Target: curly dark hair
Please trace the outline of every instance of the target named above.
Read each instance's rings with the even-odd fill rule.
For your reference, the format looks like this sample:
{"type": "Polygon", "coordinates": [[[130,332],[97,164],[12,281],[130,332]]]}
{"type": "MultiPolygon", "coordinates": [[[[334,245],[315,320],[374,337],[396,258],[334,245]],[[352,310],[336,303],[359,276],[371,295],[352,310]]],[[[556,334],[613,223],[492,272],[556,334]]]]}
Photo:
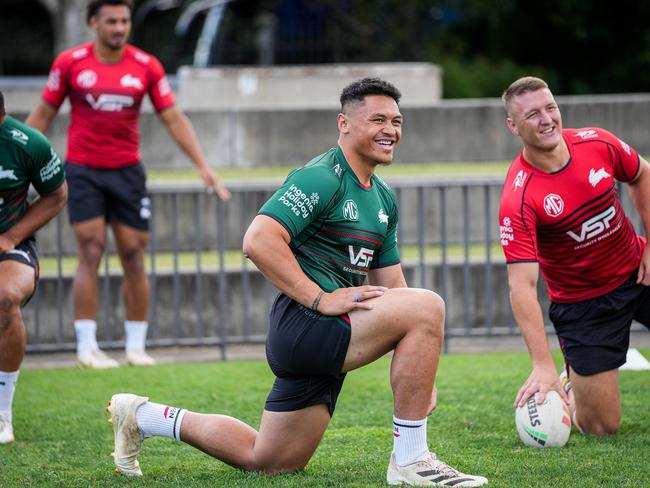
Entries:
{"type": "Polygon", "coordinates": [[[91,0],[87,6],[87,10],[86,17],[87,23],[90,23],[91,18],[97,15],[101,7],[106,5],[115,6],[127,6],[132,13],[134,9],[134,0],[91,0]]]}
{"type": "Polygon", "coordinates": [[[401,97],[401,93],[394,85],[376,77],[368,77],[356,81],[350,84],[343,89],[340,97],[341,111],[344,112],[348,105],[362,102],[366,96],[379,95],[392,97],[398,105],[401,97]]]}

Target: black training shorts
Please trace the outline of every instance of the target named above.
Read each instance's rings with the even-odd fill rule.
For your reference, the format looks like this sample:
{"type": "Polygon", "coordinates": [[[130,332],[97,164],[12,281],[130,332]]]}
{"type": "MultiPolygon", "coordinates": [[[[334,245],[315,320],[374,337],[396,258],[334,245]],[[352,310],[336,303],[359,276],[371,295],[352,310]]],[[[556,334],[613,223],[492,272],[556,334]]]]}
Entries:
{"type": "Polygon", "coordinates": [[[564,304],[552,303],[549,310],[549,316],[554,325],[567,364],[580,375],[590,375],[618,368],[626,362],[626,356],[629,345],[630,327],[633,319],[650,328],[650,287],[636,284],[636,271],[627,281],[614,290],[602,296],[572,304],[564,304]]]}
{"type": "Polygon", "coordinates": [[[98,169],[67,162],[65,168],[68,187],[68,207],[70,223],[74,224],[102,216],[108,221],[119,222],[140,230],[148,231],[151,214],[151,203],[150,198],[146,191],[146,179],[143,166],[139,163],[118,169],[98,169]]]}
{"type": "MultiPolygon", "coordinates": [[[[0,254],[0,261],[13,260],[34,268],[34,293],[35,291],[39,276],[39,259],[35,236],[30,236],[17,245],[13,250],[0,254]]],[[[26,305],[32,297],[33,293],[24,302],[22,305],[26,305]]]]}
{"type": "Polygon", "coordinates": [[[324,316],[305,307],[281,293],[275,301],[271,310],[269,331],[267,336],[266,349],[267,360],[276,378],[272,389],[267,398],[265,409],[271,411],[294,411],[318,404],[326,404],[332,416],[342,386],[345,376],[341,371],[347,351],[351,334],[348,316],[324,316]]]}

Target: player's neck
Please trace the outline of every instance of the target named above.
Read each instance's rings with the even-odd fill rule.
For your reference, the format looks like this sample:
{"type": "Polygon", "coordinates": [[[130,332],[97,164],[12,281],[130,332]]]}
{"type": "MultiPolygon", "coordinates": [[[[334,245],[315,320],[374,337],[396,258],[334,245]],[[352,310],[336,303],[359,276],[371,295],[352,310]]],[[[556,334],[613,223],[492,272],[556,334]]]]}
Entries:
{"type": "Polygon", "coordinates": [[[570,153],[566,143],[563,139],[560,144],[554,148],[549,150],[541,149],[529,146],[525,146],[523,150],[523,156],[526,161],[540,170],[547,173],[552,173],[561,170],[568,162],[570,158],[570,153]]]}
{"type": "Polygon", "coordinates": [[[371,178],[377,165],[365,161],[364,158],[352,151],[346,151],[346,147],[340,146],[343,153],[348,164],[361,184],[368,187],[371,183],[371,178]]]}
{"type": "Polygon", "coordinates": [[[93,44],[93,51],[96,58],[102,63],[111,64],[115,64],[120,62],[124,54],[125,49],[126,45],[118,49],[112,49],[104,45],[96,39],[93,44]]]}

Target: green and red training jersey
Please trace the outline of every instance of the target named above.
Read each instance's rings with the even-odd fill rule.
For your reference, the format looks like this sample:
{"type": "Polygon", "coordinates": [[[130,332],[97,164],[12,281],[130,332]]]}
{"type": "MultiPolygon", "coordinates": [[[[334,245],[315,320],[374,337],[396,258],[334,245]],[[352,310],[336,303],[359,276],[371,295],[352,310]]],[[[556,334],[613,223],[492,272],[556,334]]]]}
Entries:
{"type": "Polygon", "coordinates": [[[7,116],[0,126],[0,233],[7,231],[24,215],[28,208],[27,195],[30,182],[39,194],[51,193],[59,187],[65,180],[64,170],[59,157],[44,136],[38,131],[22,123],[11,117],[7,116]]]}
{"type": "Polygon", "coordinates": [[[259,213],[273,218],[286,228],[291,237],[290,246],[302,270],[325,291],[331,292],[338,288],[362,285],[370,269],[390,266],[400,262],[397,240],[398,208],[394,192],[380,177],[373,175],[369,186],[364,186],[350,168],[340,148],[334,148],[315,158],[305,166],[291,172],[279,190],[264,204],[259,213]]]}

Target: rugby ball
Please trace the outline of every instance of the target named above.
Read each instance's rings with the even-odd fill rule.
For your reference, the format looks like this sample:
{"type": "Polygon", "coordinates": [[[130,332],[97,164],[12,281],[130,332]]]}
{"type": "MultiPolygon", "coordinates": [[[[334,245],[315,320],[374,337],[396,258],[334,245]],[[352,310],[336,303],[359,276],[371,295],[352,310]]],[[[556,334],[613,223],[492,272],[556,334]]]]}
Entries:
{"type": "Polygon", "coordinates": [[[537,405],[536,395],[532,395],[523,406],[516,409],[515,421],[518,434],[525,445],[533,447],[562,447],[567,443],[571,430],[571,422],[569,410],[556,391],[548,391],[543,403],[537,405]]]}

